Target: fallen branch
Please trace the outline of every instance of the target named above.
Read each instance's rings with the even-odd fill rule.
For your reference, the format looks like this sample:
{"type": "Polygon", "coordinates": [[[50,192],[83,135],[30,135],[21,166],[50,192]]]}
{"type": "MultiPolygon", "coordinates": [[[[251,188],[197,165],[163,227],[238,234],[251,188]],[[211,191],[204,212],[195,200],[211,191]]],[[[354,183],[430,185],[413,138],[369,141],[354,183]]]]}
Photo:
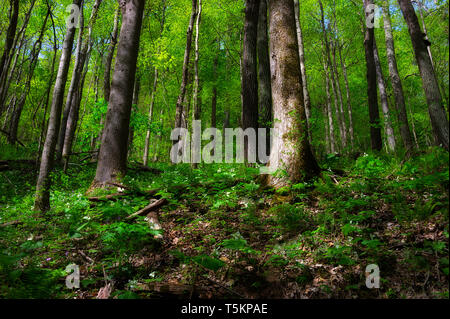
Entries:
{"type": "Polygon", "coordinates": [[[14,221],[7,222],[5,223],[0,225],[1,228],[9,226],[13,226],[18,225],[23,223],[22,221],[16,220],[14,221]]]}
{"type": "Polygon", "coordinates": [[[152,203],[140,210],[127,217],[126,220],[132,219],[138,216],[142,215],[147,214],[159,208],[165,204],[168,201],[164,198],[161,199],[156,201],[157,202],[152,203]]]}

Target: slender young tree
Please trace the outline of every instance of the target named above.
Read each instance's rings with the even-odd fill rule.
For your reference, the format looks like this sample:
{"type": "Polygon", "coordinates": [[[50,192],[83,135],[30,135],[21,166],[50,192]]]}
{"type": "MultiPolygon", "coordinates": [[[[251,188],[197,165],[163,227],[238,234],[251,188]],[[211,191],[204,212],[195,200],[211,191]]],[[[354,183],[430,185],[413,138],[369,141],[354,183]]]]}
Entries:
{"type": "MultiPolygon", "coordinates": [[[[176,105],[175,128],[181,128],[183,119],[183,103],[185,99],[186,89],[188,82],[189,69],[190,55],[192,44],[192,39],[194,28],[194,24],[196,20],[197,12],[197,0],[192,0],[192,7],[190,19],[188,27],[186,34],[186,44],[183,64],[182,77],[180,88],[180,93],[179,93],[176,105]]],[[[177,140],[172,143],[177,143],[177,140]]]]}
{"type": "Polygon", "coordinates": [[[406,110],[405,101],[401,79],[398,70],[395,52],[394,40],[392,30],[389,6],[389,0],[383,1],[383,18],[385,35],[386,49],[390,77],[396,104],[400,134],[406,151],[409,152],[413,150],[413,143],[406,110]]]}
{"type": "Polygon", "coordinates": [[[127,151],[130,119],[137,60],[145,0],[127,0],[119,2],[121,7],[123,20],[121,28],[113,77],[110,96],[106,118],[98,160],[96,175],[90,189],[103,187],[125,175],[127,166],[127,151]]]}
{"type": "MultiPolygon", "coordinates": [[[[74,38],[76,28],[75,27],[76,23],[69,23],[67,27],[56,80],[53,93],[51,109],[46,138],[42,153],[39,173],[36,188],[36,195],[34,209],[38,211],[45,212],[50,209],[50,189],[51,183],[50,174],[53,169],[55,150],[60,125],[60,121],[66,81],[70,64],[70,60],[74,38]]],[[[74,5],[79,6],[82,0],[73,0],[74,5]]]]}
{"type": "Polygon", "coordinates": [[[391,153],[395,152],[396,148],[395,134],[392,126],[391,115],[385,81],[384,75],[382,69],[377,46],[375,39],[374,40],[374,58],[376,70],[378,87],[379,91],[380,99],[382,110],[384,117],[384,129],[387,142],[388,151],[391,153]]]}
{"type": "Polygon", "coordinates": [[[371,13],[369,9],[373,2],[372,0],[364,0],[364,8],[366,20],[365,27],[365,34],[364,43],[366,63],[366,73],[368,89],[368,95],[369,117],[370,126],[371,146],[373,150],[380,151],[382,148],[382,141],[378,106],[377,85],[377,80],[374,53],[374,24],[368,21],[371,13]]]}
{"type": "Polygon", "coordinates": [[[309,145],[300,69],[300,63],[295,21],[294,4],[292,0],[269,0],[270,24],[270,48],[272,83],[272,91],[274,115],[274,128],[273,147],[268,166],[270,171],[275,174],[267,175],[267,184],[278,189],[291,183],[295,183],[319,174],[320,169],[309,145]],[[285,171],[284,175],[279,171],[285,171]]]}
{"type": "Polygon", "coordinates": [[[427,101],[429,114],[434,137],[437,143],[442,145],[448,152],[449,149],[449,123],[442,101],[442,99],[433,65],[427,47],[427,43],[424,39],[423,34],[420,28],[419,22],[414,10],[414,8],[410,0],[398,0],[401,10],[406,21],[411,39],[414,52],[421,76],[423,87],[427,101]]]}

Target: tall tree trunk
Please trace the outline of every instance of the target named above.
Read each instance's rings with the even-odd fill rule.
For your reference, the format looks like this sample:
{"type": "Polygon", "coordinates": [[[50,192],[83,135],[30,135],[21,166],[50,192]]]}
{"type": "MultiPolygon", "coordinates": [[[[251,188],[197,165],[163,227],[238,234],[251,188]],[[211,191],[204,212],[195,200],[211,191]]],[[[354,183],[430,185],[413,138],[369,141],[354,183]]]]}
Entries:
{"type": "Polygon", "coordinates": [[[10,124],[9,133],[9,144],[15,144],[17,140],[17,136],[19,123],[22,111],[26,101],[31,86],[31,82],[38,60],[39,54],[41,50],[42,45],[42,41],[46,28],[48,19],[50,14],[50,10],[49,9],[43,23],[43,25],[38,38],[34,44],[30,54],[31,58],[26,80],[25,87],[19,99],[17,107],[13,114],[10,124]]]}
{"type": "Polygon", "coordinates": [[[113,30],[111,34],[111,37],[108,52],[105,61],[104,79],[103,88],[104,98],[107,103],[109,102],[110,93],[111,89],[111,68],[115,50],[117,44],[117,40],[119,28],[119,22],[121,10],[120,11],[120,6],[118,6],[115,13],[113,30]]]}
{"type": "Polygon", "coordinates": [[[334,130],[334,125],[332,111],[331,99],[330,86],[330,80],[325,56],[323,53],[323,67],[325,76],[326,86],[326,110],[328,126],[329,130],[330,144],[330,149],[331,153],[335,153],[336,151],[336,144],[334,130]]]}
{"type": "Polygon", "coordinates": [[[339,111],[338,100],[339,94],[338,96],[337,84],[335,74],[331,57],[330,42],[329,44],[328,33],[325,24],[324,9],[321,1],[319,0],[319,4],[321,13],[321,24],[323,35],[327,65],[329,69],[330,81],[331,86],[334,96],[334,107],[336,114],[340,135],[341,143],[341,147],[343,150],[346,146],[345,133],[345,129],[344,122],[339,111]]]}
{"type": "MultiPolygon", "coordinates": [[[[259,6],[260,0],[245,0],[244,32],[242,56],[242,96],[243,100],[241,122],[243,129],[252,128],[256,130],[258,127],[258,90],[257,55],[257,36],[258,26],[259,6]]],[[[246,162],[248,158],[248,152],[251,150],[257,151],[257,141],[255,145],[250,145],[249,140],[245,138],[244,147],[244,158],[246,162]]]]}
{"type": "Polygon", "coordinates": [[[423,87],[427,101],[430,118],[434,136],[438,143],[442,145],[448,152],[449,149],[449,123],[442,103],[442,99],[433,65],[425,42],[420,27],[418,20],[413,7],[411,1],[407,0],[398,0],[402,12],[407,24],[420,73],[421,74],[423,87]]]}
{"type": "Polygon", "coordinates": [[[216,129],[217,125],[216,115],[217,111],[217,72],[219,60],[220,48],[218,48],[213,64],[213,80],[214,82],[212,91],[211,108],[211,127],[216,129]]]}
{"type": "Polygon", "coordinates": [[[304,105],[303,92],[301,84],[300,64],[295,20],[294,5],[292,0],[269,0],[270,24],[270,47],[273,103],[274,113],[274,129],[273,148],[268,165],[271,172],[276,172],[280,170],[285,170],[287,174],[275,175],[267,175],[268,185],[278,188],[288,185],[290,182],[295,183],[319,174],[320,169],[312,152],[308,140],[308,135],[304,105]]]}
{"type": "MultiPolygon", "coordinates": [[[[199,40],[201,19],[202,9],[202,0],[198,0],[198,11],[196,19],[195,47],[194,72],[194,81],[193,104],[193,122],[201,119],[200,113],[201,111],[201,103],[199,97],[200,86],[199,79],[199,40]]],[[[192,167],[196,170],[198,167],[198,163],[196,161],[192,161],[192,167]]],[[[198,159],[199,154],[192,154],[190,158],[194,158],[198,159]]],[[[199,151],[194,148],[193,147],[193,152],[199,151]]],[[[198,146],[201,147],[201,145],[198,146]]]]}
{"type": "Polygon", "coordinates": [[[353,116],[351,100],[349,85],[349,82],[347,72],[347,68],[344,60],[342,56],[342,49],[339,45],[338,49],[341,67],[342,69],[346,91],[346,95],[347,109],[349,122],[348,131],[350,138],[351,148],[354,149],[355,142],[354,141],[354,133],[353,116]]]}
{"type": "MultiPolygon", "coordinates": [[[[152,86],[151,98],[148,117],[149,121],[149,123],[152,123],[153,119],[154,104],[157,87],[158,81],[158,71],[155,67],[154,75],[153,88],[152,86]]],[[[143,165],[146,166],[148,165],[149,149],[151,133],[151,129],[147,129],[146,134],[144,149],[143,161],[143,165]]]]}
{"type": "MultiPolygon", "coordinates": [[[[108,105],[111,89],[111,69],[115,51],[119,29],[119,22],[121,10],[120,11],[120,6],[118,6],[115,13],[113,30],[111,34],[111,37],[109,46],[108,53],[105,60],[105,65],[103,85],[103,89],[104,99],[108,105]]],[[[96,142],[93,144],[100,144],[103,132],[102,128],[101,130],[95,138],[96,142]]],[[[102,115],[100,122],[101,127],[103,127],[104,122],[104,118],[102,115]]],[[[98,154],[95,152],[93,157],[94,161],[98,154]]]]}
{"type": "Polygon", "coordinates": [[[0,60],[0,78],[8,72],[9,64],[7,67],[6,65],[9,58],[10,52],[13,46],[13,43],[15,38],[18,20],[19,10],[19,0],[10,0],[10,12],[11,12],[8,30],[7,31],[5,45],[2,56],[0,60]]]}
{"type": "Polygon", "coordinates": [[[383,1],[383,16],[387,57],[391,82],[393,89],[393,93],[395,98],[398,117],[399,128],[400,132],[406,152],[409,153],[413,148],[413,143],[409,126],[404,97],[403,88],[399,74],[397,64],[395,53],[394,39],[393,37],[389,7],[389,0],[383,1]]]}
{"type": "Polygon", "coordinates": [[[308,130],[308,134],[311,144],[311,129],[310,125],[311,119],[311,103],[307,79],[305,61],[305,57],[303,39],[302,30],[299,17],[300,13],[300,9],[299,0],[294,0],[294,5],[296,25],[298,43],[299,49],[300,67],[302,80],[304,101],[305,105],[305,111],[307,120],[308,130]]]}
{"type": "MultiPolygon", "coordinates": [[[[382,148],[382,141],[380,123],[378,104],[377,87],[377,80],[374,53],[374,30],[373,26],[369,28],[366,24],[365,27],[365,34],[364,43],[367,73],[366,74],[367,78],[368,92],[369,117],[370,127],[371,146],[372,150],[380,151],[382,148]]],[[[368,6],[373,4],[373,0],[364,0],[365,15],[367,19],[370,12],[367,11],[368,6]]]]}
{"type": "MultiPolygon", "coordinates": [[[[61,110],[64,97],[65,86],[67,78],[75,32],[75,27],[68,27],[65,36],[63,48],[60,59],[58,72],[54,88],[49,121],[46,138],[42,154],[39,174],[36,189],[36,195],[34,209],[43,212],[50,210],[50,187],[51,185],[50,174],[53,168],[53,162],[58,134],[60,125],[61,110]]],[[[81,1],[82,0],[73,0],[73,4],[79,6],[81,1]]]]}
{"type": "Polygon", "coordinates": [[[374,60],[376,69],[377,79],[380,97],[380,101],[384,118],[384,123],[385,135],[387,140],[387,144],[388,152],[392,153],[395,152],[396,148],[395,134],[392,125],[389,104],[386,88],[385,81],[379,57],[377,45],[374,38],[374,60]]]}
{"type": "Polygon", "coordinates": [[[90,188],[103,187],[108,183],[118,179],[126,174],[127,160],[127,150],[130,118],[138,52],[145,0],[127,0],[120,2],[123,19],[120,34],[117,52],[116,63],[113,76],[111,91],[106,118],[98,160],[96,175],[90,188]]]}
{"type": "MultiPolygon", "coordinates": [[[[183,64],[182,77],[179,96],[178,97],[176,105],[175,128],[179,128],[182,127],[183,113],[183,103],[185,99],[187,83],[188,82],[190,55],[192,44],[192,40],[193,32],[197,14],[197,0],[192,0],[192,9],[189,23],[186,35],[186,45],[183,64]]],[[[177,140],[172,143],[177,143],[177,140]]]]}
{"type": "MultiPolygon", "coordinates": [[[[133,91],[132,108],[132,113],[134,112],[138,112],[138,107],[140,90],[141,86],[140,81],[140,76],[141,75],[137,74],[135,80],[133,91]]],[[[134,137],[134,128],[131,124],[129,129],[128,144],[128,148],[127,146],[128,153],[127,157],[130,158],[132,153],[134,137]]]]}
{"type": "Polygon", "coordinates": [[[90,17],[87,37],[83,40],[81,48],[81,54],[79,62],[79,73],[76,77],[74,85],[75,92],[72,97],[72,101],[68,118],[66,122],[66,128],[64,133],[60,132],[64,137],[62,155],[65,159],[65,163],[68,163],[70,154],[72,151],[72,146],[78,122],[84,80],[89,66],[90,55],[92,47],[92,29],[95,22],[100,5],[103,0],[96,0],[90,17]]]}
{"type": "MultiPolygon", "coordinates": [[[[273,119],[272,118],[272,105],[271,82],[270,66],[269,47],[268,33],[267,12],[267,0],[260,0],[259,16],[258,21],[257,42],[258,64],[258,75],[259,107],[259,127],[267,129],[267,133],[272,126],[273,119]]],[[[270,134],[266,134],[266,153],[270,155],[270,134]]]]}

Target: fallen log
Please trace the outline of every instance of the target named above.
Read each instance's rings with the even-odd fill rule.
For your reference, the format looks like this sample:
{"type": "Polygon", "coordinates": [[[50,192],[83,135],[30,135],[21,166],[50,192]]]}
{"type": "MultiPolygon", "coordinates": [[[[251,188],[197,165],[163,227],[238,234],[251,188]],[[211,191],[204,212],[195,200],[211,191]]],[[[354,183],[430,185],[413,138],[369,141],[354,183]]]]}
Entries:
{"type": "Polygon", "coordinates": [[[123,193],[112,193],[114,194],[110,194],[101,196],[88,197],[88,200],[92,202],[99,202],[109,200],[116,200],[121,197],[124,197],[132,195],[133,194],[123,193]]]}
{"type": "Polygon", "coordinates": [[[165,204],[168,201],[164,198],[161,199],[156,201],[148,205],[142,209],[133,214],[126,217],[126,220],[129,220],[141,215],[147,214],[159,208],[165,204]]]}

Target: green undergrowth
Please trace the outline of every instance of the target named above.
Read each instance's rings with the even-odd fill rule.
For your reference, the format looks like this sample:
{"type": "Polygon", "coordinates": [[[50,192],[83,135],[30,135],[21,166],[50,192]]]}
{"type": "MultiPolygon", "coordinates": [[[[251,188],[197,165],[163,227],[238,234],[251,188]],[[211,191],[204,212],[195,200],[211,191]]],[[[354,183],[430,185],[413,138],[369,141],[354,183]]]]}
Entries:
{"type": "Polygon", "coordinates": [[[127,186],[125,197],[91,203],[85,195],[95,174],[95,165],[76,163],[70,165],[66,175],[58,168],[52,175],[51,210],[44,215],[32,211],[36,168],[0,172],[0,298],[95,298],[100,288],[110,281],[114,287],[111,298],[146,298],[179,297],[169,288],[165,294],[152,288],[156,285],[164,286],[185,285],[199,288],[194,291],[202,298],[238,297],[295,298],[448,298],[448,188],[449,184],[448,153],[435,147],[409,160],[365,153],[355,160],[329,155],[321,165],[324,170],[321,177],[276,190],[258,185],[258,169],[237,165],[200,165],[199,169],[192,170],[189,165],[153,164],[154,173],[131,169],[121,183],[127,186]],[[164,198],[168,201],[158,212],[162,230],[151,229],[143,215],[129,221],[125,218],[149,204],[149,198],[144,192],[149,190],[156,190],[154,199],[164,198]],[[380,268],[381,280],[380,289],[368,289],[365,284],[365,267],[374,263],[380,268]],[[72,290],[65,286],[66,268],[69,264],[80,265],[81,288],[72,290]],[[163,240],[154,239],[161,233],[163,240]]]}

